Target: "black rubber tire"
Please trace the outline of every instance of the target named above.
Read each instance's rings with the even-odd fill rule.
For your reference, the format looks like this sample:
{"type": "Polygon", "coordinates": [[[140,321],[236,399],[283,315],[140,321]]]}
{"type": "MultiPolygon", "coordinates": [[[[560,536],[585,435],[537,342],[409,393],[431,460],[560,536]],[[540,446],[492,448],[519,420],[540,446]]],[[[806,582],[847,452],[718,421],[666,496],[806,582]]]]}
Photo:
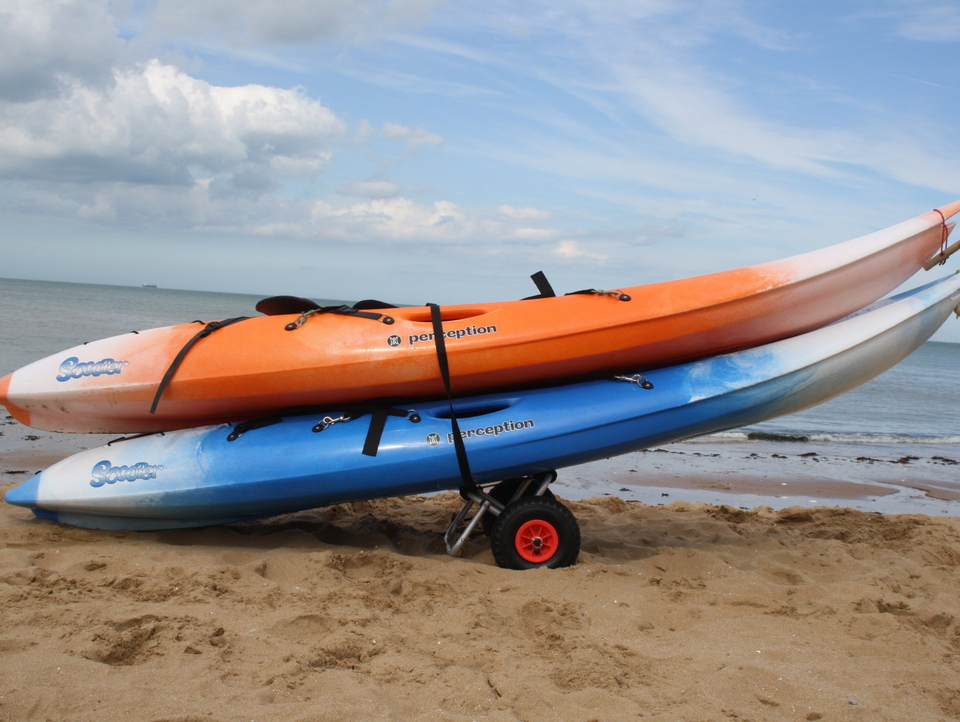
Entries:
{"type": "Polygon", "coordinates": [[[529,496],[517,500],[508,505],[496,520],[491,533],[491,547],[496,563],[503,568],[521,570],[543,567],[558,568],[574,565],[580,552],[581,537],[579,525],[571,511],[557,500],[534,496],[529,496]],[[530,522],[544,522],[550,525],[556,533],[553,553],[547,560],[539,563],[524,558],[517,546],[518,533],[530,522]]]}
{"type": "MultiPolygon", "coordinates": [[[[519,487],[526,479],[521,478],[519,479],[508,479],[501,482],[487,492],[492,497],[501,503],[505,505],[511,500],[519,487]]],[[[481,528],[488,537],[492,534],[493,527],[497,519],[496,515],[488,511],[480,521],[481,528]]],[[[523,498],[528,498],[533,495],[533,490],[540,484],[535,480],[530,486],[527,493],[523,498]]],[[[556,499],[553,492],[548,488],[540,498],[556,499]]]]}

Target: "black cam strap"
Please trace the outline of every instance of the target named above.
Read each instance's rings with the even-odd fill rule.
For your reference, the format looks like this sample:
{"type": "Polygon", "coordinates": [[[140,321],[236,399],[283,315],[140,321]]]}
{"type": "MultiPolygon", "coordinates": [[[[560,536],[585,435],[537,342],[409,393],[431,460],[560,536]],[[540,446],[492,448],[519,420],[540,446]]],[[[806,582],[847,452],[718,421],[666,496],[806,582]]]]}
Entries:
{"type": "Polygon", "coordinates": [[[455,411],[452,398],[448,360],[445,344],[441,318],[440,307],[434,303],[427,304],[431,311],[431,316],[439,366],[449,405],[454,444],[463,485],[460,491],[475,491],[477,487],[470,470],[466,452],[455,411]]]}
{"type": "Polygon", "coordinates": [[[190,349],[201,339],[220,329],[235,323],[248,319],[250,317],[237,317],[224,320],[207,323],[205,327],[188,341],[174,359],[164,375],[160,383],[152,403],[149,413],[154,414],[164,391],[190,349]]]}
{"type": "Polygon", "coordinates": [[[531,277],[539,292],[539,297],[544,298],[549,298],[556,297],[556,293],[547,279],[543,271],[539,271],[534,274],[531,277]]]}
{"type": "Polygon", "coordinates": [[[371,411],[371,419],[362,452],[365,455],[373,457],[377,456],[378,451],[387,418],[391,416],[406,417],[415,423],[420,421],[419,415],[410,410],[395,408],[380,407],[371,411]]]}

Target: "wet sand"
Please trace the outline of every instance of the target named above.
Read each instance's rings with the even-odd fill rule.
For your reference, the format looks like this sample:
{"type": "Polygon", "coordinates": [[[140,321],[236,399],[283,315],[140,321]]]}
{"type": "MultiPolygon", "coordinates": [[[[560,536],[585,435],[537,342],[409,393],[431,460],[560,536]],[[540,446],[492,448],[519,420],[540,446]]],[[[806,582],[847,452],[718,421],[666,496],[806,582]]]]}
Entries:
{"type": "Polygon", "coordinates": [[[763,505],[778,509],[796,505],[808,507],[843,506],[863,511],[886,513],[919,513],[931,515],[960,517],[960,462],[955,449],[915,444],[891,453],[863,456],[863,447],[846,448],[841,444],[713,443],[697,440],[625,455],[562,471],[560,484],[573,498],[614,493],[628,500],[656,504],[679,500],[731,505],[746,510],[763,505]]]}

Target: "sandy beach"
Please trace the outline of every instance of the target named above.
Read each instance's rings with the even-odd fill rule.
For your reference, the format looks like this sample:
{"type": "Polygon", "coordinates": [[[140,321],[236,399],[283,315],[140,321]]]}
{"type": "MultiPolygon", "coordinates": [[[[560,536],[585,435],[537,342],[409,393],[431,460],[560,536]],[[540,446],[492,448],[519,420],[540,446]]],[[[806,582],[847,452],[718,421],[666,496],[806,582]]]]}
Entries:
{"type": "MultiPolygon", "coordinates": [[[[568,502],[582,526],[583,549],[576,567],[515,573],[496,568],[485,537],[470,541],[459,559],[444,555],[440,535],[459,506],[456,493],[351,504],[256,522],[197,530],[144,533],[87,531],[38,520],[27,510],[0,504],[0,602],[5,622],[0,638],[0,720],[105,720],[134,718],[159,721],[404,719],[499,720],[950,720],[960,718],[960,519],[920,515],[884,515],[831,506],[750,509],[663,499],[660,507],[610,496],[568,502]]],[[[5,447],[0,492],[62,455],[64,450],[37,441],[5,447]]],[[[5,426],[8,441],[24,428],[5,426]]]]}

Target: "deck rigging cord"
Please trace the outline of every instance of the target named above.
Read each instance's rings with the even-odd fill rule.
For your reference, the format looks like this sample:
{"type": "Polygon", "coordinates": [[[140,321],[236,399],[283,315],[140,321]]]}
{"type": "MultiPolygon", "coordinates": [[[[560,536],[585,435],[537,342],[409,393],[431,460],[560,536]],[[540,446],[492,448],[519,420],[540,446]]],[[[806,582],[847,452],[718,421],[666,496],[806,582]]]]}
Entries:
{"type": "MultiPolygon", "coordinates": [[[[207,323],[204,328],[192,337],[183,347],[171,363],[161,380],[150,408],[149,413],[154,414],[164,391],[189,351],[197,342],[222,328],[252,318],[244,316],[232,318],[220,321],[215,321],[207,323]]],[[[201,320],[193,323],[203,323],[201,320]]]]}

